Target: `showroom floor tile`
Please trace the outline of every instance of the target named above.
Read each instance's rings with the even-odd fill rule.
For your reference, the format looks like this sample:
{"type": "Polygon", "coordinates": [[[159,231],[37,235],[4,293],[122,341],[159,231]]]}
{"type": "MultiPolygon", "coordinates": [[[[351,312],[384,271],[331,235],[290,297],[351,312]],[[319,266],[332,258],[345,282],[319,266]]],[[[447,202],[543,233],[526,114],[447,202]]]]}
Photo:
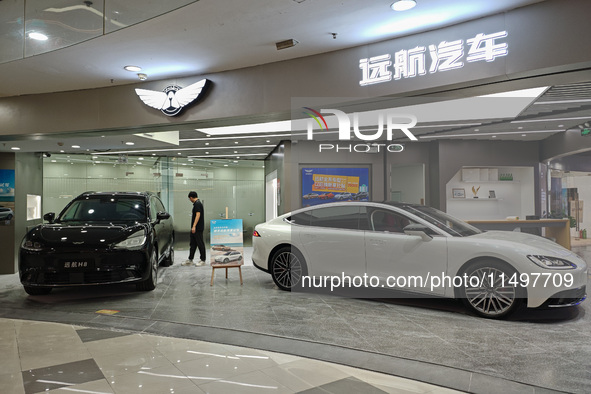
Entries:
{"type": "Polygon", "coordinates": [[[109,393],[258,393],[406,393],[456,393],[457,391],[397,377],[290,355],[208,342],[110,330],[93,329],[64,324],[6,319],[0,319],[0,345],[3,357],[0,371],[0,392],[13,394],[54,393],[69,393],[76,392],[96,394],[109,393]],[[23,368],[21,349],[29,353],[36,348],[38,359],[33,363],[34,355],[28,353],[26,364],[37,366],[23,368]],[[54,353],[67,354],[80,360],[62,363],[64,356],[53,358],[54,353]]]}

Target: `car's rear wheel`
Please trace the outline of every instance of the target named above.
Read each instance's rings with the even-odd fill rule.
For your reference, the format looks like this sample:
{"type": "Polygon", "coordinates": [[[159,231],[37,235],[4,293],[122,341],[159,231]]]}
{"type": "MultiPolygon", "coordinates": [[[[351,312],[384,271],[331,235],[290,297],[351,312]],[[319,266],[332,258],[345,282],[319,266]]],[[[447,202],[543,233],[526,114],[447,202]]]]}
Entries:
{"type": "Polygon", "coordinates": [[[274,282],[281,290],[290,291],[299,285],[302,279],[302,276],[307,275],[306,265],[303,257],[299,252],[291,247],[283,247],[275,252],[271,260],[271,274],[274,282]]]}
{"type": "Polygon", "coordinates": [[[464,304],[472,311],[478,315],[483,317],[496,319],[506,317],[518,309],[523,302],[525,290],[513,284],[509,283],[511,278],[516,272],[512,267],[500,262],[491,260],[489,261],[483,261],[470,265],[464,272],[466,275],[466,282],[461,290],[461,297],[464,304]]]}
{"type": "Polygon", "coordinates": [[[157,282],[158,263],[157,254],[155,248],[152,252],[151,259],[149,263],[150,265],[150,270],[149,275],[147,279],[141,282],[136,285],[137,290],[144,291],[151,291],[155,289],[157,282]]]}
{"type": "Polygon", "coordinates": [[[45,295],[50,293],[52,289],[51,287],[38,287],[24,286],[24,289],[27,294],[32,295],[45,295]]]}

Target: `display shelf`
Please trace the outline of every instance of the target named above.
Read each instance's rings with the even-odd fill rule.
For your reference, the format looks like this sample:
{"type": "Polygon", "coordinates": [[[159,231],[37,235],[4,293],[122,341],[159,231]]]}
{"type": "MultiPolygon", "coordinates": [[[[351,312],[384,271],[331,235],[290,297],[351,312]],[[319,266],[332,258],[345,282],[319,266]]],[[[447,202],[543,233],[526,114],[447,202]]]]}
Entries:
{"type": "Polygon", "coordinates": [[[500,180],[496,181],[459,181],[459,183],[470,184],[495,184],[504,183],[502,184],[520,183],[520,181],[519,180],[507,181],[503,181],[500,180]]]}
{"type": "Polygon", "coordinates": [[[449,198],[446,200],[451,201],[494,201],[500,201],[503,199],[493,198],[482,198],[478,197],[480,198],[449,198]]]}

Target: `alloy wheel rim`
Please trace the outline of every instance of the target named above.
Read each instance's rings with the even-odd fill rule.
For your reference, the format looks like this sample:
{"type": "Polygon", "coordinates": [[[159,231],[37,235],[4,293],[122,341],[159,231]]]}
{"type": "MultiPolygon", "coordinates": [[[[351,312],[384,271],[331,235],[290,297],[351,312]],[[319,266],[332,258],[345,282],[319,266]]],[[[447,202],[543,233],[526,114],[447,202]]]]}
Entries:
{"type": "Polygon", "coordinates": [[[498,315],[503,313],[510,309],[515,302],[516,294],[516,288],[508,284],[509,276],[503,271],[495,268],[487,267],[478,269],[470,274],[465,289],[465,293],[468,301],[475,310],[487,315],[498,315]],[[478,277],[478,286],[474,287],[470,286],[472,277],[478,277]]]}
{"type": "Polygon", "coordinates": [[[274,276],[281,285],[286,288],[291,288],[300,281],[302,273],[302,266],[301,262],[296,255],[290,252],[283,252],[275,259],[275,263],[273,268],[274,276]]]}

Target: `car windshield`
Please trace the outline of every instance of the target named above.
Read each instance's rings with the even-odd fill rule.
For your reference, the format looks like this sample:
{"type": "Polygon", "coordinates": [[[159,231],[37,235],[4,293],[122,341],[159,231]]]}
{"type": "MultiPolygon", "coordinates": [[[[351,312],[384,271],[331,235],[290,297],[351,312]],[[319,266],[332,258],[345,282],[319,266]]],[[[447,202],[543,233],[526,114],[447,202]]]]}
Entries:
{"type": "Polygon", "coordinates": [[[460,237],[469,236],[481,233],[482,231],[475,227],[468,224],[463,221],[431,207],[415,205],[417,206],[408,205],[402,208],[434,225],[440,229],[451,235],[460,237]]]}
{"type": "Polygon", "coordinates": [[[75,201],[63,211],[57,221],[60,222],[125,222],[129,221],[138,222],[147,222],[145,206],[143,199],[111,196],[102,196],[100,197],[88,197],[75,201]]]}

